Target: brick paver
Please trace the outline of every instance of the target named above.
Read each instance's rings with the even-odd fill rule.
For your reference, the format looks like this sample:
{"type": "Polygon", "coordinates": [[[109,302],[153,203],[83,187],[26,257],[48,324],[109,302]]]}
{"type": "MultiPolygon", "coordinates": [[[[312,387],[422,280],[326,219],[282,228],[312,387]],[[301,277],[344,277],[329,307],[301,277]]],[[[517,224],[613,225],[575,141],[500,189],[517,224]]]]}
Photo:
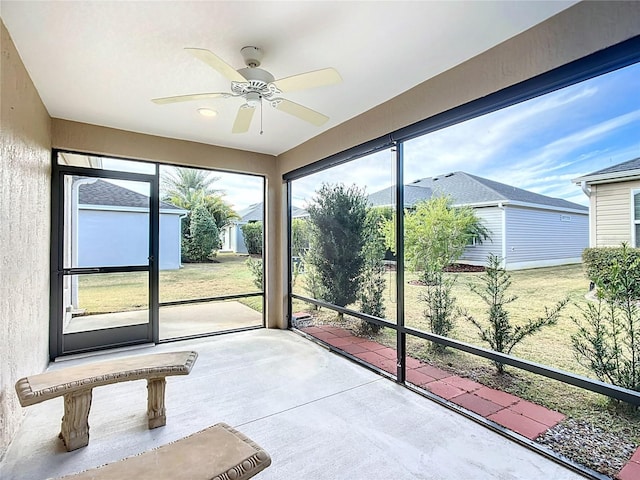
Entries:
{"type": "MultiPolygon", "coordinates": [[[[439,368],[422,362],[410,356],[405,356],[405,363],[407,368],[406,380],[411,383],[427,390],[468,410],[476,413],[532,440],[547,430],[565,419],[565,415],[519,398],[514,395],[487,387],[470,379],[458,376],[439,368]]],[[[332,326],[309,326],[300,330],[379,368],[394,375],[396,374],[396,350],[365,338],[354,336],[350,330],[332,326]]],[[[640,447],[616,477],[617,480],[640,480],[640,447]]]]}

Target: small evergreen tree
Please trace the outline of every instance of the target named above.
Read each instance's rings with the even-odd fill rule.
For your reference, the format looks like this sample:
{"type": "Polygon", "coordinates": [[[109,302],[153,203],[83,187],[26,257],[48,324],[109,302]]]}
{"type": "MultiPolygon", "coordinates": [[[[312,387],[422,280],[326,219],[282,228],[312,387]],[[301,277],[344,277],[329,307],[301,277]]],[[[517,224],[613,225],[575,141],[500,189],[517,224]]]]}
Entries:
{"type": "Polygon", "coordinates": [[[252,275],[254,284],[259,290],[263,290],[264,286],[263,279],[263,259],[254,259],[250,257],[245,262],[249,269],[252,275]]]}
{"type": "Polygon", "coordinates": [[[321,300],[340,306],[345,306],[356,301],[360,286],[361,274],[364,262],[362,251],[365,241],[367,202],[364,192],[355,186],[347,187],[341,184],[335,185],[322,184],[308,209],[311,231],[309,252],[306,256],[306,262],[312,266],[320,286],[321,300]]]}
{"type": "Polygon", "coordinates": [[[194,208],[191,215],[189,230],[189,234],[186,240],[186,252],[189,260],[195,262],[203,262],[209,259],[216,249],[220,248],[220,243],[219,232],[214,220],[208,210],[203,205],[199,205],[194,208]]]}
{"type": "MultiPolygon", "coordinates": [[[[363,247],[363,254],[364,260],[359,297],[361,312],[381,318],[385,315],[385,306],[383,300],[383,296],[386,285],[386,281],[384,275],[386,270],[384,263],[385,246],[380,229],[380,224],[381,218],[376,210],[368,209],[367,217],[366,242],[363,247]]],[[[365,334],[377,334],[381,328],[380,325],[369,322],[363,322],[361,328],[365,334]]]]}
{"type": "MultiPolygon", "coordinates": [[[[456,298],[452,295],[452,289],[455,282],[454,277],[445,277],[444,273],[436,270],[433,274],[430,282],[426,284],[426,291],[418,298],[426,303],[426,307],[423,313],[424,317],[428,321],[431,332],[443,336],[449,336],[454,328],[457,315],[457,311],[455,307],[456,298]]],[[[444,346],[433,342],[433,350],[440,352],[446,350],[444,346]]]]}
{"type": "MultiPolygon", "coordinates": [[[[568,298],[562,300],[552,309],[545,308],[545,315],[534,320],[530,320],[523,325],[514,326],[509,319],[509,313],[504,307],[516,300],[517,296],[508,296],[507,291],[511,284],[511,275],[501,266],[502,260],[498,257],[490,253],[488,260],[488,266],[482,278],[483,285],[482,289],[474,285],[470,285],[471,290],[479,296],[487,305],[488,326],[484,325],[466,312],[463,315],[478,329],[481,340],[489,344],[492,350],[502,353],[509,354],[516,345],[525,338],[536,333],[547,326],[556,325],[560,312],[568,304],[568,298]]],[[[504,365],[498,361],[494,362],[499,373],[504,373],[504,365]]]]}

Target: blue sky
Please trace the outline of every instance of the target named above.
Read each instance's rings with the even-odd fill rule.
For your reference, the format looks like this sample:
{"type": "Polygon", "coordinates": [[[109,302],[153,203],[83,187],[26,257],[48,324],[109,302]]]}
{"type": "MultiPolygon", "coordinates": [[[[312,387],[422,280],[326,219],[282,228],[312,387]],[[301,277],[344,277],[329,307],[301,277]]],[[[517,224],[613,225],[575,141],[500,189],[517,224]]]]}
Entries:
{"type": "MultiPolygon", "coordinates": [[[[608,74],[412,140],[405,143],[405,183],[421,178],[434,176],[456,171],[463,171],[538,193],[587,205],[587,198],[578,186],[570,181],[574,178],[609,166],[640,157],[640,63],[608,74]]],[[[294,203],[304,205],[321,182],[355,184],[372,193],[393,183],[391,153],[383,152],[294,183],[294,203]]]]}

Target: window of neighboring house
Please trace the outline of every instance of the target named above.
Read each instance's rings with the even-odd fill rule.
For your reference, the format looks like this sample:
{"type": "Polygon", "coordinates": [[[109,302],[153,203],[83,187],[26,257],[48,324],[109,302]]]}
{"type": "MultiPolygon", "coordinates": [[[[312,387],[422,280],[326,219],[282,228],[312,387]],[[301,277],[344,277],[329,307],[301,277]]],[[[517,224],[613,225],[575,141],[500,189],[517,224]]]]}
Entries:
{"type": "Polygon", "coordinates": [[[632,190],[633,206],[633,220],[632,236],[633,246],[637,248],[640,247],[640,190],[632,190]]]}

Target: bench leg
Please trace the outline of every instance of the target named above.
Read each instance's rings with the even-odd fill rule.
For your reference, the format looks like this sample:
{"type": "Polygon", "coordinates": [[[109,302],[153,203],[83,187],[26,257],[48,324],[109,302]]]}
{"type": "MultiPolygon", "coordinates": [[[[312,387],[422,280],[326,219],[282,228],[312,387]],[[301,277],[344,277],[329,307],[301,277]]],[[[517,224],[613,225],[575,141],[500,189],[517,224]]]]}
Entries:
{"type": "Polygon", "coordinates": [[[61,431],[59,436],[64,442],[67,451],[72,451],[88,445],[89,439],[89,429],[88,418],[92,400],[92,390],[88,389],[64,395],[64,415],[62,419],[61,431]]]}
{"type": "Polygon", "coordinates": [[[151,378],[147,380],[148,396],[148,428],[151,429],[166,425],[165,396],[165,391],[166,381],[164,377],[160,378],[151,378]]]}

